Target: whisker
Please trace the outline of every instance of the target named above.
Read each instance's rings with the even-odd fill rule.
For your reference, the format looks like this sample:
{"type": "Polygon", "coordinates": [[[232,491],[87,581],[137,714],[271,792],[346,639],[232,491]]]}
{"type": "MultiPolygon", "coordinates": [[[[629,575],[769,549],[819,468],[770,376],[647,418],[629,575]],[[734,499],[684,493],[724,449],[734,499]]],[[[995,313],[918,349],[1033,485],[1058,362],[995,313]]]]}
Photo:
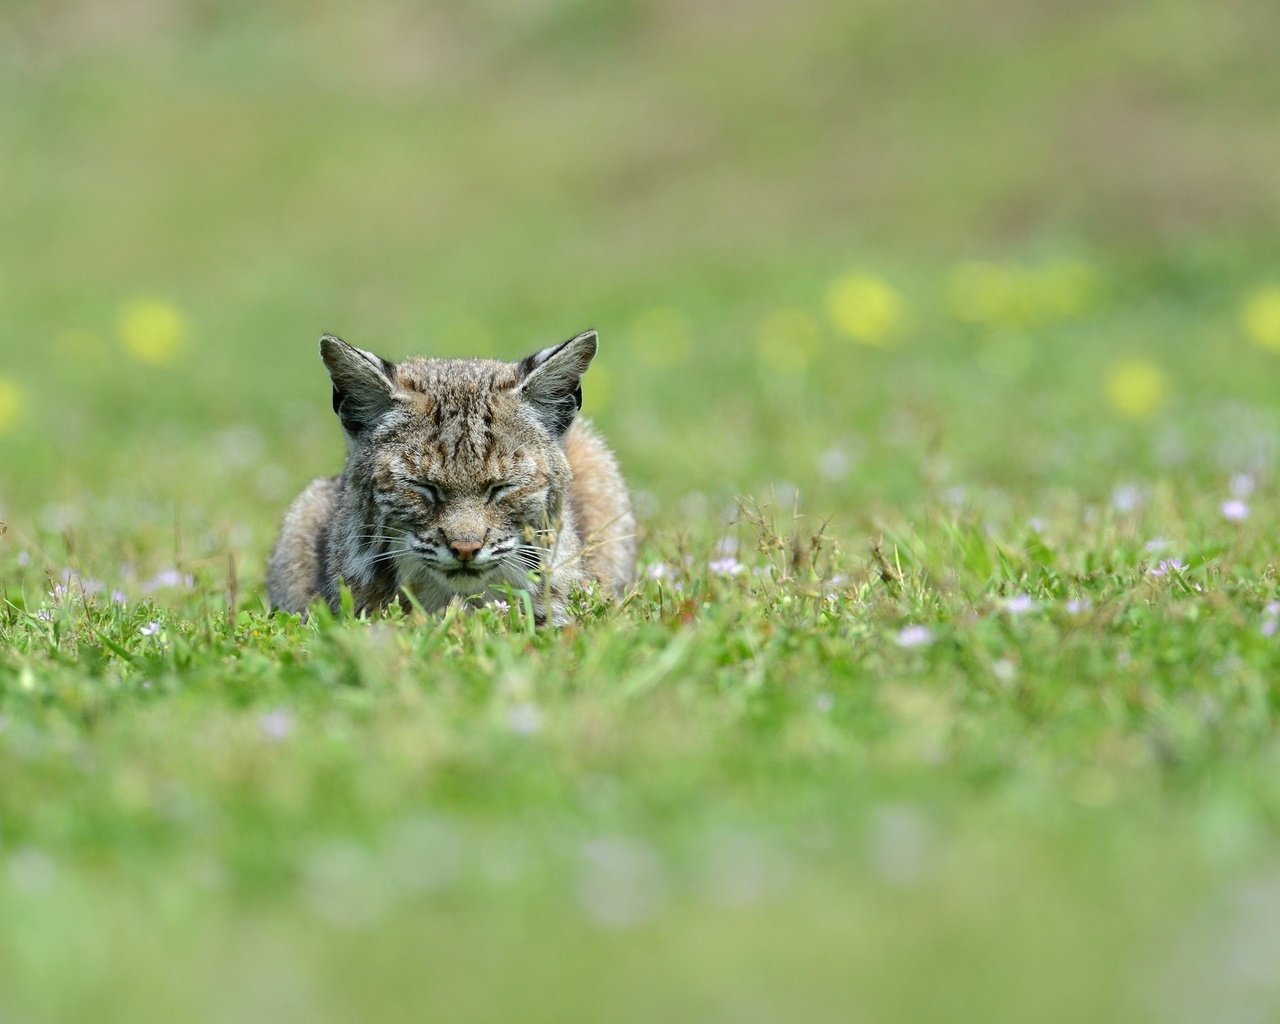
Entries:
{"type": "Polygon", "coordinates": [[[414,536],[410,531],[401,531],[397,534],[375,533],[363,533],[351,535],[354,539],[367,540],[391,540],[414,536]]]}

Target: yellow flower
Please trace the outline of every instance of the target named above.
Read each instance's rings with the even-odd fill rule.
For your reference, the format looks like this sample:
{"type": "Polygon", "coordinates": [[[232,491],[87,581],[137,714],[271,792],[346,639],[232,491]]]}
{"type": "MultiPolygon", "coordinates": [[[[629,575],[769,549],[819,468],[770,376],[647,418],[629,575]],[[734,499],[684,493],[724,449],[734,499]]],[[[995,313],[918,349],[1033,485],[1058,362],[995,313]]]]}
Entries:
{"type": "Polygon", "coordinates": [[[669,368],[679,365],[687,359],[692,347],[692,327],[684,313],[675,308],[657,307],[641,313],[630,327],[630,338],[632,347],[640,361],[656,368],[669,368]]]}
{"type": "Polygon", "coordinates": [[[962,321],[991,328],[1024,329],[1055,320],[1066,319],[1084,312],[1093,302],[1097,284],[1096,274],[1088,265],[1076,262],[1057,263],[1035,270],[983,262],[969,262],[957,266],[950,275],[947,291],[948,306],[954,317],[962,321]]]}
{"type": "Polygon", "coordinates": [[[1280,353],[1280,285],[1273,285],[1261,289],[1248,299],[1241,313],[1241,326],[1250,340],[1258,347],[1280,353]]]}
{"type": "Polygon", "coordinates": [[[21,420],[25,407],[25,395],[17,383],[9,379],[0,377],[0,435],[8,432],[21,420]]]}
{"type": "Polygon", "coordinates": [[[821,340],[820,328],[812,316],[803,310],[792,308],[779,308],[768,313],[762,321],[757,334],[756,348],[760,361],[767,369],[783,373],[798,374],[806,370],[812,363],[820,348],[821,340]]]}
{"type": "Polygon", "coordinates": [[[119,333],[125,349],[139,361],[159,365],[171,362],[184,342],[187,334],[187,322],[185,316],[173,306],[161,301],[146,299],[130,303],[121,310],[118,323],[119,333]]]}
{"type": "Polygon", "coordinates": [[[883,279],[871,275],[852,273],[835,280],[827,293],[827,311],[832,324],[842,333],[858,343],[875,346],[890,345],[903,326],[904,316],[904,304],[900,293],[883,279]]]}
{"type": "Polygon", "coordinates": [[[1166,402],[1170,388],[1168,377],[1156,364],[1142,359],[1127,359],[1112,365],[1106,373],[1105,390],[1108,401],[1116,412],[1130,419],[1145,419],[1156,413],[1166,402]]]}

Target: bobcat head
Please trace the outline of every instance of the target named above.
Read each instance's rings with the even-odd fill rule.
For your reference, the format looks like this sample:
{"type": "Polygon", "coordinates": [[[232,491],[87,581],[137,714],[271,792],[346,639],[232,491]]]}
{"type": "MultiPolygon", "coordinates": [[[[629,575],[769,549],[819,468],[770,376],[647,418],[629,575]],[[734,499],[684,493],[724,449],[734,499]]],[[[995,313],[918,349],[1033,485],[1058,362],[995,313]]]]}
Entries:
{"type": "Polygon", "coordinates": [[[503,585],[531,590],[534,575],[551,570],[565,552],[559,538],[572,474],[564,446],[582,401],[581,379],[597,351],[597,334],[591,330],[515,363],[475,359],[408,359],[397,364],[326,335],[319,346],[333,384],[333,406],[347,435],[349,452],[343,482],[354,502],[347,510],[345,564],[362,568],[372,578],[394,569],[397,582],[434,604],[455,595],[475,595],[503,585]]]}

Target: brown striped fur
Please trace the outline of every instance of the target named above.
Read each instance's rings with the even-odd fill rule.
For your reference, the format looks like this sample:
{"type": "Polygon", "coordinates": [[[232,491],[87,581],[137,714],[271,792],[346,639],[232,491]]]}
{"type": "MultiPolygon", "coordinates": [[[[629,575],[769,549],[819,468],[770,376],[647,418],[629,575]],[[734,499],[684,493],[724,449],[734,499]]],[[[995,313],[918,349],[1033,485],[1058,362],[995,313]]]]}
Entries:
{"type": "Polygon", "coordinates": [[[597,335],[590,331],[514,364],[487,360],[408,359],[397,365],[326,335],[320,349],[333,383],[333,405],[347,433],[349,454],[341,476],[313,481],[289,508],[268,567],[268,590],[273,607],[301,613],[319,598],[337,609],[344,584],[362,611],[384,607],[408,593],[430,611],[454,601],[502,597],[512,588],[529,592],[539,622],[568,622],[567,601],[575,588],[596,586],[615,598],[632,582],[635,564],[634,523],[628,491],[612,453],[590,425],[578,418],[582,376],[597,351],[597,335]]]}

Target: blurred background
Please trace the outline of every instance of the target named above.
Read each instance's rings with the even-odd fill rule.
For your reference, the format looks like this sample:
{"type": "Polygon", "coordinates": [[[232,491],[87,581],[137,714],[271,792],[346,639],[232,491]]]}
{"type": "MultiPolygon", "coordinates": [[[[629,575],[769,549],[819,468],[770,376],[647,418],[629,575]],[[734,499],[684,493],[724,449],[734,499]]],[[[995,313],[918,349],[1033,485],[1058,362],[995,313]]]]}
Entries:
{"type": "Polygon", "coordinates": [[[1272,1019],[1279,913],[1274,536],[1268,532],[1280,446],[1280,9],[1274,0],[515,0],[511,1],[5,0],[0,9],[0,648],[0,1024],[47,1006],[50,1018],[129,1021],[144,1004],[175,1020],[417,1020],[426,1001],[461,1019],[608,1020],[848,1020],[845,988],[857,989],[866,1020],[1112,1020],[1136,1004],[1160,1021],[1272,1019]],[[531,639],[477,615],[443,633],[350,622],[332,629],[259,616],[264,559],[285,506],[309,478],[339,470],[344,446],[316,343],[324,331],[381,354],[520,357],[591,326],[602,336],[585,399],[634,483],[645,531],[643,597],[604,626],[531,639]],[[842,582],[762,585],[720,540],[739,496],[801,506],[834,542],[842,582]],[[868,554],[878,537],[908,585],[868,554]]]}
{"type": "Polygon", "coordinates": [[[386,355],[520,355],[594,325],[603,350],[587,382],[587,406],[621,452],[651,524],[683,524],[739,494],[801,490],[812,509],[857,529],[880,509],[963,486],[1078,487],[1102,494],[1142,466],[1218,475],[1272,461],[1280,351],[1280,71],[1274,58],[1280,11],[1267,0],[1091,2],[1056,0],[639,2],[560,0],[271,4],[162,0],[9,0],[0,21],[0,515],[23,537],[70,529],[145,548],[149,527],[169,546],[178,515],[211,557],[231,543],[252,564],[261,559],[283,506],[307,477],[337,471],[343,448],[315,344],[325,330],[386,355]]]}

